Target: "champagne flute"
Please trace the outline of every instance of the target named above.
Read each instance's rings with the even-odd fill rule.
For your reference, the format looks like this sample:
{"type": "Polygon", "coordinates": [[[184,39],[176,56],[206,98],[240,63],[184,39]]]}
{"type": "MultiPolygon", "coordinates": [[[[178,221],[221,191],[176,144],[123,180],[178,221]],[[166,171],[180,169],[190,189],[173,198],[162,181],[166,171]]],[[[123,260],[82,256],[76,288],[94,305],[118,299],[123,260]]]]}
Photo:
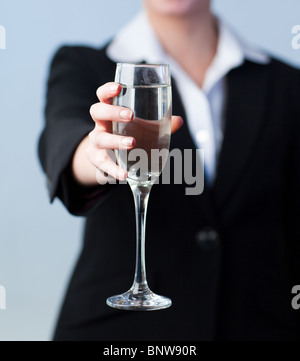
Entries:
{"type": "Polygon", "coordinates": [[[167,64],[143,64],[117,63],[115,81],[121,84],[122,88],[120,95],[114,99],[114,104],[132,109],[134,117],[130,123],[113,122],[113,133],[118,135],[135,137],[136,143],[135,148],[129,151],[125,150],[116,150],[116,156],[119,165],[128,171],[127,181],[131,188],[134,197],[136,217],[136,265],[133,285],[128,291],[122,294],[110,297],[106,301],[107,305],[117,309],[143,311],[164,309],[171,306],[172,302],[169,298],[155,294],[149,289],[146,277],[145,258],[145,231],[147,206],[150,192],[153,185],[158,178],[167,160],[170,140],[171,128],[172,101],[169,68],[167,64]]]}

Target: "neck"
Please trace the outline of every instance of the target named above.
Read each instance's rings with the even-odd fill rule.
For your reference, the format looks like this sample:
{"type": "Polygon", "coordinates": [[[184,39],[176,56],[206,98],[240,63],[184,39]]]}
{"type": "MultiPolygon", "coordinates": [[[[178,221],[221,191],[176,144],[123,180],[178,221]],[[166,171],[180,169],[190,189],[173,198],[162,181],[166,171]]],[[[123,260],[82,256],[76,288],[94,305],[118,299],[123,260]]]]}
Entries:
{"type": "Polygon", "coordinates": [[[209,9],[183,16],[170,16],[162,15],[149,9],[147,11],[150,22],[160,42],[166,53],[170,55],[185,71],[200,87],[202,87],[205,73],[212,61],[216,53],[218,38],[217,24],[215,18],[209,9]]]}

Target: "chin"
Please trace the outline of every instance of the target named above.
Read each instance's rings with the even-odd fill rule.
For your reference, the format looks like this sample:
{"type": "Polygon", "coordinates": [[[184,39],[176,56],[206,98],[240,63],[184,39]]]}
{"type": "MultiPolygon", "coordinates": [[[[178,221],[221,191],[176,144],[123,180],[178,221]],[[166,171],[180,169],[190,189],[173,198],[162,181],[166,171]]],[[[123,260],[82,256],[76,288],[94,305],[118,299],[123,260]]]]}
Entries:
{"type": "Polygon", "coordinates": [[[182,16],[206,9],[209,9],[210,5],[210,0],[144,0],[146,5],[152,10],[159,13],[163,15],[167,15],[182,16]]]}

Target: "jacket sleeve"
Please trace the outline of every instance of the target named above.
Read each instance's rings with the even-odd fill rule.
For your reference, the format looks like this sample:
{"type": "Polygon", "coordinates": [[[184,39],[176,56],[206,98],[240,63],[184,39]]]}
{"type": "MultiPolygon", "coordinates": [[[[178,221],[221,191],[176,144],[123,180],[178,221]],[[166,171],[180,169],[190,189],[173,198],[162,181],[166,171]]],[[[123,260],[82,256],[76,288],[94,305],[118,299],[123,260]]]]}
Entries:
{"type": "Polygon", "coordinates": [[[92,210],[107,191],[109,186],[83,187],[74,180],[71,170],[71,163],[74,152],[81,141],[94,127],[94,123],[90,117],[89,112],[90,106],[97,101],[96,92],[97,87],[101,85],[97,83],[92,64],[89,60],[92,55],[91,52],[97,50],[81,47],[62,47],[56,54],[51,63],[47,89],[46,108],[46,123],[39,141],[39,157],[47,178],[47,183],[51,202],[58,196],[72,214],[79,215],[86,215],[92,210]]]}
{"type": "MultiPolygon", "coordinates": [[[[290,253],[290,259],[293,262],[288,266],[292,268],[292,273],[294,277],[294,284],[300,285],[300,203],[300,109],[299,105],[300,87],[300,71],[298,70],[294,74],[292,81],[289,82],[287,90],[287,96],[289,100],[289,103],[287,107],[290,112],[288,119],[288,125],[291,131],[291,135],[290,148],[291,150],[288,163],[289,167],[288,178],[287,193],[286,200],[288,203],[289,212],[287,218],[287,222],[288,226],[287,229],[289,236],[288,252],[290,253]]],[[[298,317],[299,323],[299,338],[300,336],[300,317],[298,317]]]]}

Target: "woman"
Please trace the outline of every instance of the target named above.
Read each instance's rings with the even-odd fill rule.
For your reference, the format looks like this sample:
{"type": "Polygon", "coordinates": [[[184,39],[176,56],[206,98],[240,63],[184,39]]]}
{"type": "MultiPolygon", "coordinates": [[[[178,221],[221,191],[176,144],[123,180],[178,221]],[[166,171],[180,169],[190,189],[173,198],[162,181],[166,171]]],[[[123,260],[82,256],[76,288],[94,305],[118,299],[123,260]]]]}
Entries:
{"type": "Polygon", "coordinates": [[[56,340],[229,340],[290,340],[298,338],[298,321],[291,306],[291,288],[299,282],[299,248],[300,230],[296,215],[299,208],[300,155],[299,140],[300,112],[296,104],[300,88],[300,73],[245,44],[221,21],[211,13],[209,0],[144,0],[145,11],[123,29],[106,48],[65,47],[59,50],[52,63],[48,87],[45,129],[40,140],[40,158],[48,178],[51,200],[58,196],[72,214],[87,216],[82,251],[71,280],[54,336],[56,340]],[[120,138],[111,134],[111,121],[132,121],[133,112],[112,105],[112,99],[120,93],[120,85],[112,83],[116,62],[170,63],[173,79],[173,113],[182,115],[173,117],[171,149],[204,149],[205,189],[201,195],[186,196],[185,191],[187,184],[155,185],[151,193],[147,221],[147,249],[148,279],[150,288],[173,299],[172,308],[152,313],[115,310],[105,306],[106,297],[126,290],[132,282],[135,251],[135,225],[132,195],[127,185],[100,185],[104,171],[122,181],[128,175],[108,157],[107,150],[121,147],[129,150],[135,145],[132,137],[120,138]]]}

